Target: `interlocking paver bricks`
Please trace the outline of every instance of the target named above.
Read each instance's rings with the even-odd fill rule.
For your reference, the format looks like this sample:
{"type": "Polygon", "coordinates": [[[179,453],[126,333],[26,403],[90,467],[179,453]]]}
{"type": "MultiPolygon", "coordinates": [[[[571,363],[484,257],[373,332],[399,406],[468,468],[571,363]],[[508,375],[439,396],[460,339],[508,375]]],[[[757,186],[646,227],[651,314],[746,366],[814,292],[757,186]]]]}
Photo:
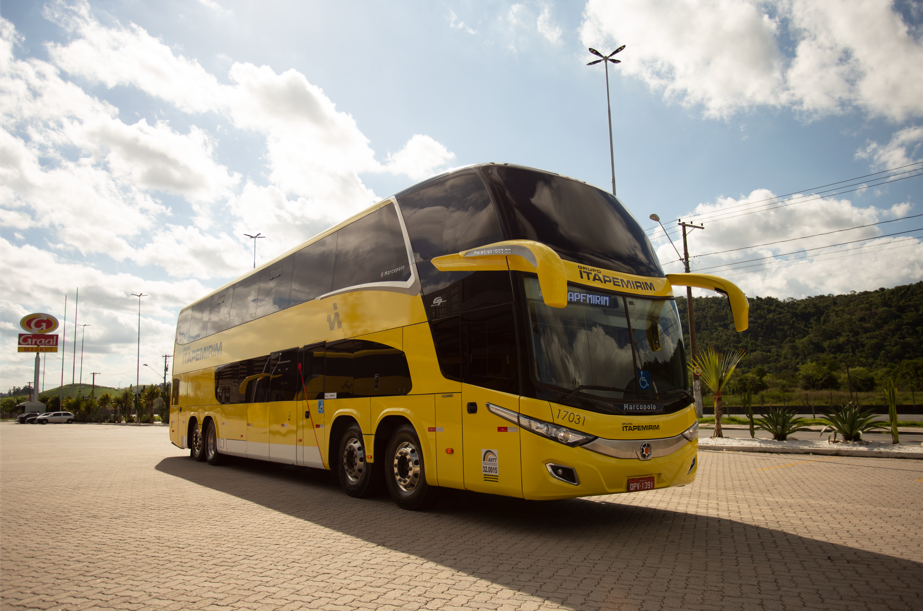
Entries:
{"type": "Polygon", "coordinates": [[[30,426],[2,422],[0,432],[0,609],[156,609],[160,610],[375,609],[619,610],[624,609],[914,609],[923,597],[923,462],[893,459],[700,452],[698,481],[688,487],[627,495],[538,503],[451,491],[428,513],[402,512],[386,498],[359,500],[345,496],[325,473],[238,460],[220,469],[192,461],[168,442],[165,427],[94,425],[30,426]]]}

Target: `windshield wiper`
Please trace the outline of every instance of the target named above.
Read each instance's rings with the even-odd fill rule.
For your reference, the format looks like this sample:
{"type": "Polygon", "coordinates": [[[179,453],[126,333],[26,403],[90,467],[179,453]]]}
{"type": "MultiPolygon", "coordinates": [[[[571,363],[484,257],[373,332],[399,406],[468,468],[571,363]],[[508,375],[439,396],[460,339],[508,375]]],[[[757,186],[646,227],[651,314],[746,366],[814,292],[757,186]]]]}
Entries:
{"type": "Polygon", "coordinates": [[[615,387],[594,385],[582,384],[570,391],[561,398],[560,401],[565,401],[577,393],[585,389],[620,392],[629,392],[627,389],[615,387]]]}

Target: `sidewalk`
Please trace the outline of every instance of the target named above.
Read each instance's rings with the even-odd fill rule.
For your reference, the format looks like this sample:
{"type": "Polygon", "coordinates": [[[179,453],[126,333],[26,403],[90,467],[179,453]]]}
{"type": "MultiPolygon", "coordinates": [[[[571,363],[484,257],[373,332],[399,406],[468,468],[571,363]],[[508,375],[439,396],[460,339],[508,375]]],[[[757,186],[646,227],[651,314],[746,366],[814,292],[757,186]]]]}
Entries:
{"type": "MultiPolygon", "coordinates": [[[[831,443],[825,440],[813,441],[792,440],[780,441],[763,439],[715,438],[699,439],[699,450],[753,452],[795,454],[812,454],[834,456],[852,456],[886,458],[903,458],[923,460],[923,431],[909,427],[899,427],[901,443],[895,446],[889,442],[845,442],[831,443]]],[[[749,430],[748,426],[722,424],[722,429],[749,430]]],[[[822,427],[813,427],[805,430],[820,433],[822,427]]],[[[714,429],[713,425],[700,425],[700,429],[714,429]]]]}

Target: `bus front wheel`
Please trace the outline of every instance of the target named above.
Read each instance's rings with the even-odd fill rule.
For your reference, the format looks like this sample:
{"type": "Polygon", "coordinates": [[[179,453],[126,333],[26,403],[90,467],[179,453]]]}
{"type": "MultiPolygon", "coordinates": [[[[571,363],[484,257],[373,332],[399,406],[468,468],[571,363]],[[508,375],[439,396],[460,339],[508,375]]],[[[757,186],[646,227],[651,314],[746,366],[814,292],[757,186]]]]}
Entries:
{"type": "Polygon", "coordinates": [[[353,422],[343,433],[340,439],[337,471],[340,483],[345,492],[350,496],[360,498],[370,496],[373,492],[373,471],[372,464],[368,463],[364,440],[360,427],[353,422]]]}
{"type": "Polygon", "coordinates": [[[388,450],[385,459],[386,481],[390,496],[401,509],[413,510],[423,509],[434,500],[435,490],[427,484],[425,476],[425,467],[420,442],[412,426],[407,423],[396,429],[388,444],[388,450]]]}

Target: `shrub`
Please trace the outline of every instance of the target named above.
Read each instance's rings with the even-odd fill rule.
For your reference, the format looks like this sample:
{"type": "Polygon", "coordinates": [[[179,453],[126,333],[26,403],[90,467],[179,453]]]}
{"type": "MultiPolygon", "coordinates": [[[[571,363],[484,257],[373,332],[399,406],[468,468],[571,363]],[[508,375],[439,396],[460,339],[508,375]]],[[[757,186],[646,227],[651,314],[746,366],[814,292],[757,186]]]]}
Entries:
{"type": "Polygon", "coordinates": [[[771,407],[768,413],[760,418],[755,419],[755,423],[759,428],[772,434],[774,439],[778,441],[786,441],[788,436],[800,430],[806,429],[809,425],[806,419],[797,417],[791,411],[781,408],[775,408],[771,407]]]}
{"type": "Polygon", "coordinates": [[[862,433],[877,428],[885,428],[889,426],[887,422],[875,420],[874,414],[870,411],[863,411],[859,405],[850,402],[845,406],[826,413],[822,421],[826,426],[822,434],[829,428],[842,436],[845,441],[860,441],[862,433]]]}

